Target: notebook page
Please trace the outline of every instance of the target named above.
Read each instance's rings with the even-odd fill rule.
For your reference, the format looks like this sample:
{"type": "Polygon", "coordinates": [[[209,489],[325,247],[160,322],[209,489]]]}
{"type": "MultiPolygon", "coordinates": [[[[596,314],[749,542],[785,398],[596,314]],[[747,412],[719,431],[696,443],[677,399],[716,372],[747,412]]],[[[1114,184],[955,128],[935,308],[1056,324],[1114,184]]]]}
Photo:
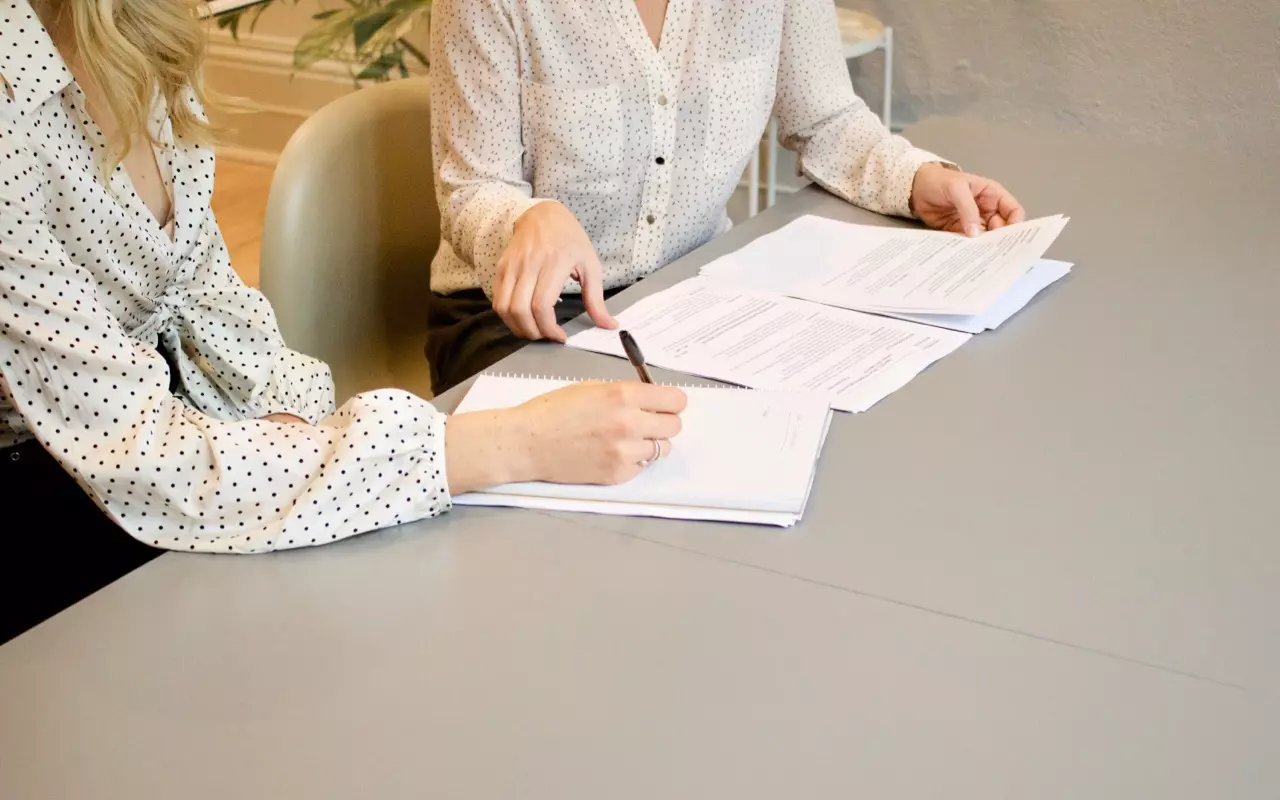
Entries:
{"type": "MultiPolygon", "coordinates": [[[[533,496],[552,499],[645,504],[694,508],[733,509],[739,511],[799,514],[803,509],[830,414],[826,400],[810,395],[694,387],[686,388],[689,400],[681,434],[673,441],[671,453],[643,471],[637,478],[620,486],[572,486],[537,483],[514,484],[486,491],[488,495],[533,496]]],[[[565,380],[482,375],[464,398],[456,413],[513,406],[568,384],[565,380]]]]}

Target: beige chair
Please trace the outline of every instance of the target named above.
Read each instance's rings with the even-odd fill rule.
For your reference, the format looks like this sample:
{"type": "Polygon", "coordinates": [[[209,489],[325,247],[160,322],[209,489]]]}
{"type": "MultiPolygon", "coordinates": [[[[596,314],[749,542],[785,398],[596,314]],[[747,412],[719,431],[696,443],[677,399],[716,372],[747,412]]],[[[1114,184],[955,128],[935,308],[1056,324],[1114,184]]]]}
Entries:
{"type": "Polygon", "coordinates": [[[426,79],[408,79],[363,88],[324,107],[299,128],[284,150],[273,178],[264,225],[260,285],[274,306],[286,341],[292,348],[328,362],[333,370],[339,403],[358,392],[385,387],[403,388],[429,398],[430,376],[424,353],[429,264],[441,237],[430,147],[429,91],[426,79]]]}

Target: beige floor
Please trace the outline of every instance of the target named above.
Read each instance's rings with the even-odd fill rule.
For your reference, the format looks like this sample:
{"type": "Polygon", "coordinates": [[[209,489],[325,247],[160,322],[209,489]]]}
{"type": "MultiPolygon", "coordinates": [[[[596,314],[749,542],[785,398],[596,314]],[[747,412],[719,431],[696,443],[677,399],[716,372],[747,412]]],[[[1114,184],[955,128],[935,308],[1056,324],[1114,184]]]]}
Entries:
{"type": "Polygon", "coordinates": [[[215,179],[215,190],[212,203],[230,253],[232,265],[244,281],[251,286],[258,286],[262,223],[267,203],[272,173],[272,168],[221,159],[218,163],[215,179]]]}

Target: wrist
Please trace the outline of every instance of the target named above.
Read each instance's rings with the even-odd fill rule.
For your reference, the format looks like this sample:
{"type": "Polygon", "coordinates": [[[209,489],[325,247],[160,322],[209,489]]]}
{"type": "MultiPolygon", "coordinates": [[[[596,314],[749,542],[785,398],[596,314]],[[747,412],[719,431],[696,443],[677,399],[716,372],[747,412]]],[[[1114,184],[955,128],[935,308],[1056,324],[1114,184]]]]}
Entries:
{"type": "Polygon", "coordinates": [[[918,167],[913,177],[912,188],[908,202],[908,209],[913,216],[918,216],[917,209],[917,198],[920,193],[922,179],[926,181],[934,174],[944,171],[961,172],[959,167],[953,163],[941,161],[929,161],[918,167]]]}
{"type": "Polygon", "coordinates": [[[552,211],[558,206],[563,207],[556,200],[537,198],[531,201],[514,219],[512,223],[512,232],[516,230],[525,222],[534,220],[552,211]]]}
{"type": "Polygon", "coordinates": [[[510,483],[535,480],[539,471],[534,459],[535,452],[533,426],[521,409],[504,409],[492,411],[468,413],[450,416],[446,421],[445,454],[447,480],[451,494],[460,494],[510,483]]]}
{"type": "Polygon", "coordinates": [[[541,480],[547,476],[546,466],[543,462],[544,453],[540,447],[539,436],[540,428],[534,414],[524,407],[515,407],[499,411],[505,444],[504,449],[506,465],[507,482],[524,482],[541,480]]]}

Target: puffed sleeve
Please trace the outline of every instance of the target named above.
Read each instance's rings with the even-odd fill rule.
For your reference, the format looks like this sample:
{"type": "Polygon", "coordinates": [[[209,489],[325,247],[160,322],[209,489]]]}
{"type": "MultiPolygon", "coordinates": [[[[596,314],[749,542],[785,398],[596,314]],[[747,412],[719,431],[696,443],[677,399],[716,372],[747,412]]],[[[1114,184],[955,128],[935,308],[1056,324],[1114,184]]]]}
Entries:
{"type": "MultiPolygon", "coordinates": [[[[444,458],[445,418],[424,400],[400,391],[380,391],[357,396],[318,426],[213,418],[171,395],[169,365],[152,345],[126,333],[100,300],[92,273],[70,260],[47,221],[40,168],[18,135],[0,128],[0,371],[21,421],[103,509],[128,533],[154,546],[179,550],[249,553],[326,543],[375,529],[440,514],[450,507],[444,458]]],[[[271,361],[268,383],[284,408],[312,405],[286,401],[291,394],[314,397],[327,379],[313,363],[300,366],[287,355],[271,361]]],[[[206,324],[235,324],[230,317],[208,314],[206,324]]]]}

